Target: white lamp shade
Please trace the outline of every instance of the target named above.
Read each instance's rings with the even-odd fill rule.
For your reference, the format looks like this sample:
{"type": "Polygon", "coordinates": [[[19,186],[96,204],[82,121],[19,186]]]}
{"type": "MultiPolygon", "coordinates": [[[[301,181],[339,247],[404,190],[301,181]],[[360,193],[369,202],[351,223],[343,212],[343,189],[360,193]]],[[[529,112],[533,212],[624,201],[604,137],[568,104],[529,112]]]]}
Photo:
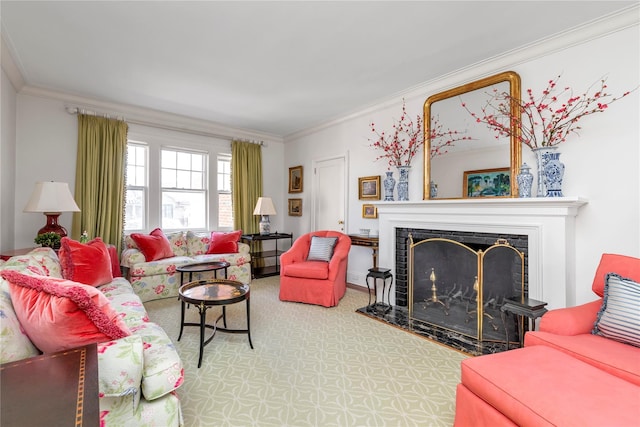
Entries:
{"type": "Polygon", "coordinates": [[[76,212],[80,211],[70,191],[67,183],[50,181],[52,182],[37,182],[32,194],[27,204],[24,209],[24,212],[49,212],[53,213],[68,212],[76,212]]]}
{"type": "Polygon", "coordinates": [[[276,211],[271,198],[267,197],[259,197],[255,208],[253,214],[256,215],[276,215],[276,211]]]}

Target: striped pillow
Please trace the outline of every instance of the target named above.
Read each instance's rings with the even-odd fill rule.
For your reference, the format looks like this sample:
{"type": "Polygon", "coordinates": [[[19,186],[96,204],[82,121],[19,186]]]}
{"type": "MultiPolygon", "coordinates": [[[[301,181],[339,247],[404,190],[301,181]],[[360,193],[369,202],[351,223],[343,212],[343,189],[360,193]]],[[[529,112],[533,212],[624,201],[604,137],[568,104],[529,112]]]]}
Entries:
{"type": "Polygon", "coordinates": [[[333,254],[333,251],[337,241],[337,237],[324,237],[312,236],[309,254],[307,258],[308,261],[324,261],[329,262],[333,254]]]}
{"type": "Polygon", "coordinates": [[[613,273],[608,273],[605,279],[604,300],[593,329],[592,333],[598,335],[631,345],[640,347],[640,295],[640,285],[630,279],[623,278],[618,275],[613,273]]]}

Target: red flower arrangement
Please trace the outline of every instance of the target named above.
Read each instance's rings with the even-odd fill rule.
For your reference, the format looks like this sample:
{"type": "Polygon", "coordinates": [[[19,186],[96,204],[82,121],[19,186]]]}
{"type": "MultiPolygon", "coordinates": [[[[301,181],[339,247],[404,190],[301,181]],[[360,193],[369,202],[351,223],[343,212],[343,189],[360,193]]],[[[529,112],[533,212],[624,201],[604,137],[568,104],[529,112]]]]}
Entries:
{"type": "Polygon", "coordinates": [[[369,146],[383,150],[383,154],[379,155],[375,160],[387,158],[390,167],[406,166],[410,166],[413,157],[417,154],[424,143],[422,128],[422,118],[417,115],[415,124],[408,116],[404,99],[403,98],[402,113],[400,120],[393,124],[393,135],[387,135],[383,130],[381,133],[377,132],[374,122],[370,124],[371,130],[378,136],[377,140],[369,146]]]}
{"type": "MultiPolygon", "coordinates": [[[[402,113],[400,120],[393,124],[393,133],[388,135],[384,131],[380,133],[376,130],[374,122],[370,124],[371,130],[379,137],[369,146],[383,150],[383,154],[379,155],[375,160],[387,158],[390,167],[406,166],[410,166],[413,158],[424,144],[423,119],[419,116],[416,117],[415,124],[408,116],[404,99],[403,98],[402,113]]],[[[448,152],[447,147],[452,147],[456,141],[465,140],[470,140],[473,138],[467,136],[463,136],[460,132],[448,129],[444,131],[442,126],[437,119],[432,117],[430,122],[434,125],[429,129],[431,142],[430,153],[431,158],[448,152]],[[441,138],[447,138],[442,141],[441,138]]]]}
{"type": "Polygon", "coordinates": [[[496,138],[503,136],[512,137],[512,129],[517,129],[516,136],[518,141],[533,149],[541,147],[555,146],[565,141],[570,133],[577,133],[581,128],[578,124],[579,120],[586,116],[605,111],[609,104],[628,95],[631,92],[626,92],[617,98],[606,92],[607,87],[605,78],[600,80],[600,87],[592,95],[588,94],[595,83],[582,95],[574,96],[570,87],[564,87],[558,94],[554,96],[560,76],[554,80],[550,80],[539,99],[536,100],[531,89],[527,89],[527,99],[518,99],[511,97],[509,93],[494,91],[486,104],[482,109],[482,114],[477,114],[469,110],[464,102],[462,106],[475,118],[477,123],[484,123],[497,132],[496,138]],[[511,115],[511,105],[516,105],[519,113],[519,118],[511,115]],[[559,100],[565,98],[564,102],[559,100]]]}

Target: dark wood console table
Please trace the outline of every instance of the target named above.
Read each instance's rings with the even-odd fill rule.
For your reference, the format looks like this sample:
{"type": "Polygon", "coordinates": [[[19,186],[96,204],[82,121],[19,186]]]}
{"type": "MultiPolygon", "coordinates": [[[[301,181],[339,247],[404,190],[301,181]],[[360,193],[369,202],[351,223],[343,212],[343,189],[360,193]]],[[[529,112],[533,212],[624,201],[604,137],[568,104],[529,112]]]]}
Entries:
{"type": "Polygon", "coordinates": [[[284,239],[288,239],[290,248],[293,244],[293,233],[277,233],[266,234],[268,235],[254,234],[246,234],[241,236],[241,240],[250,245],[252,242],[275,241],[275,250],[257,251],[251,250],[251,260],[252,274],[253,278],[258,278],[272,276],[280,274],[280,265],[279,256],[286,251],[281,249],[278,246],[278,241],[284,239]],[[265,260],[270,258],[275,260],[275,265],[264,266],[259,264],[258,260],[265,260]]]}
{"type": "Polygon", "coordinates": [[[360,235],[349,235],[352,245],[357,246],[370,247],[372,250],[373,268],[377,268],[377,257],[379,238],[377,237],[372,237],[360,235]]]}
{"type": "Polygon", "coordinates": [[[3,427],[22,426],[37,427],[41,426],[54,427],[99,427],[99,403],[97,345],[91,344],[86,346],[34,357],[0,365],[0,392],[2,396],[0,403],[0,423],[3,427]]]}

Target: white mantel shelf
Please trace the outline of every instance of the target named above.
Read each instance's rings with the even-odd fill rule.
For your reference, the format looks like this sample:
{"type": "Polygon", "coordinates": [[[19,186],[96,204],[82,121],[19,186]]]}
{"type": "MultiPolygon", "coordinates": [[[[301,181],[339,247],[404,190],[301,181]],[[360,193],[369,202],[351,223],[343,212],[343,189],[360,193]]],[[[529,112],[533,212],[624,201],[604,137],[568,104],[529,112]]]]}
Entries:
{"type": "Polygon", "coordinates": [[[566,307],[575,304],[575,219],[581,206],[587,204],[588,200],[578,197],[556,198],[498,198],[442,199],[415,201],[374,202],[378,210],[380,238],[379,247],[379,265],[395,270],[395,228],[417,228],[433,230],[480,232],[526,235],[528,240],[529,297],[550,303],[548,308],[566,307]]]}
{"type": "Polygon", "coordinates": [[[396,212],[408,209],[423,208],[442,210],[479,209],[498,209],[496,210],[508,209],[514,212],[522,211],[531,213],[532,209],[541,214],[552,215],[556,214],[573,216],[577,215],[578,208],[587,203],[586,199],[579,197],[555,197],[551,198],[541,197],[537,198],[479,198],[457,199],[437,199],[414,201],[373,202],[379,211],[383,210],[386,212],[396,212]]]}

